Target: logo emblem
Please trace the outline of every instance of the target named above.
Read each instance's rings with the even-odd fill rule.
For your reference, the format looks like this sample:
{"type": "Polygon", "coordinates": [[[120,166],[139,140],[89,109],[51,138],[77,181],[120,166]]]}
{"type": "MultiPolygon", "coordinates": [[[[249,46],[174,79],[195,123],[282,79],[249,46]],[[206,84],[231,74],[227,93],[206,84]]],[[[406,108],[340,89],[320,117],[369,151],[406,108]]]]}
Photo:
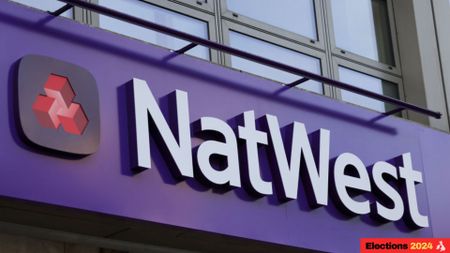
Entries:
{"type": "Polygon", "coordinates": [[[65,131],[72,134],[81,135],[86,127],[88,122],[88,120],[80,104],[73,102],[75,94],[67,77],[59,76],[51,73],[44,87],[46,95],[38,95],[34,104],[33,105],[33,110],[41,126],[56,129],[61,125],[65,131]]]}
{"type": "Polygon", "coordinates": [[[18,78],[18,87],[17,92],[18,98],[19,120],[22,134],[28,141],[37,146],[70,154],[79,155],[90,155],[98,150],[100,133],[99,110],[98,92],[95,80],[87,70],[76,65],[48,57],[35,55],[27,55],[20,60],[18,78]]]}

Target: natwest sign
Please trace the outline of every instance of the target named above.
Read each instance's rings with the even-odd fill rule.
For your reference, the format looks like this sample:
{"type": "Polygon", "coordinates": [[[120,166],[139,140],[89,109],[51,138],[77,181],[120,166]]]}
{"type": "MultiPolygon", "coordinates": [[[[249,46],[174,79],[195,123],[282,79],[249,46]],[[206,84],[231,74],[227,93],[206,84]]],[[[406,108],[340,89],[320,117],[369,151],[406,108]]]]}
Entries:
{"type": "MultiPolygon", "coordinates": [[[[161,151],[165,152],[165,159],[170,161],[167,168],[178,178],[197,178],[209,184],[224,187],[244,187],[255,197],[276,194],[281,202],[305,197],[312,207],[327,206],[332,195],[343,212],[352,215],[372,214],[383,221],[397,221],[403,218],[413,227],[429,227],[428,216],[420,214],[415,185],[423,182],[422,172],[414,170],[411,152],[398,154],[398,158],[391,162],[379,161],[367,168],[358,156],[350,152],[343,152],[334,158],[330,157],[332,132],[322,127],[309,137],[304,123],[293,121],[285,131],[281,131],[278,116],[267,114],[256,120],[254,110],[246,111],[236,117],[242,121],[233,128],[225,120],[205,115],[191,123],[187,91],[177,90],[173,91],[169,114],[171,119],[169,123],[146,81],[135,78],[129,84],[129,98],[132,102],[128,110],[131,114],[131,154],[133,171],[138,172],[152,167],[150,136],[156,136],[159,141],[161,151]],[[269,165],[272,180],[264,179],[260,161],[261,147],[266,150],[265,154],[274,162],[269,165]],[[192,146],[191,133],[204,140],[197,146],[192,146]],[[305,196],[298,196],[300,186],[304,188],[305,196]],[[366,198],[367,194],[373,195],[372,202],[366,198]]],[[[41,146],[76,154],[87,154],[94,151],[99,134],[99,119],[95,81],[87,71],[68,63],[46,57],[30,55],[21,60],[19,76],[19,107],[23,130],[28,139],[41,146]],[[82,104],[75,102],[77,93],[81,94],[82,104]],[[83,104],[88,107],[89,119],[83,108],[83,104]],[[87,128],[88,134],[83,135],[87,128]]]]}
{"type": "Polygon", "coordinates": [[[191,57],[175,54],[167,50],[61,18],[53,18],[48,25],[37,25],[48,19],[48,14],[21,7],[7,1],[0,1],[0,29],[5,35],[0,42],[0,76],[4,82],[0,109],[5,117],[0,118],[0,196],[128,218],[168,228],[184,228],[190,231],[223,235],[328,252],[358,252],[360,237],[448,237],[450,224],[450,201],[446,195],[449,191],[450,135],[409,121],[384,115],[322,96],[316,95],[191,57]],[[130,161],[135,169],[135,174],[130,173],[130,161]],[[35,103],[43,97],[46,103],[35,103]],[[406,223],[421,229],[412,229],[406,223]]]}
{"type": "Polygon", "coordinates": [[[358,155],[348,152],[342,153],[330,162],[330,141],[332,134],[328,129],[320,129],[316,146],[312,146],[304,124],[294,121],[291,125],[289,138],[283,138],[277,116],[273,115],[265,115],[261,122],[265,129],[260,131],[256,128],[254,111],[247,111],[242,114],[243,124],[238,126],[236,133],[228,123],[215,117],[202,117],[198,120],[200,133],[209,133],[212,137],[206,140],[193,150],[191,142],[191,126],[189,112],[188,92],[177,90],[173,92],[175,112],[169,113],[176,116],[172,130],[146,81],[134,78],[130,84],[133,105],[132,112],[134,126],[132,136],[135,145],[134,168],[137,172],[151,167],[150,134],[157,135],[162,142],[158,147],[165,147],[173,163],[175,175],[190,178],[199,176],[207,179],[210,183],[221,186],[242,187],[240,164],[245,164],[249,185],[253,192],[262,195],[271,195],[275,186],[281,199],[294,199],[308,197],[313,205],[322,206],[328,205],[330,192],[334,192],[345,211],[360,215],[372,213],[385,220],[396,221],[404,217],[414,225],[420,227],[429,227],[428,217],[419,213],[415,185],[423,182],[422,173],[413,168],[411,153],[401,154],[401,163],[395,166],[385,161],[378,161],[372,166],[370,174],[358,155]],[[276,160],[273,174],[274,182],[266,181],[262,178],[259,163],[259,145],[271,150],[268,154],[276,160]],[[378,199],[372,206],[368,199],[355,199],[355,192],[360,194],[365,193],[375,194],[378,199]],[[304,192],[312,192],[311,196],[297,196],[300,179],[302,175],[303,187],[310,187],[304,192]],[[245,154],[241,157],[238,146],[238,139],[245,142],[245,154]],[[402,198],[398,189],[406,189],[406,195],[402,198]],[[224,162],[214,162],[214,157],[220,157],[224,162]],[[239,161],[243,156],[247,162],[239,161]]]}

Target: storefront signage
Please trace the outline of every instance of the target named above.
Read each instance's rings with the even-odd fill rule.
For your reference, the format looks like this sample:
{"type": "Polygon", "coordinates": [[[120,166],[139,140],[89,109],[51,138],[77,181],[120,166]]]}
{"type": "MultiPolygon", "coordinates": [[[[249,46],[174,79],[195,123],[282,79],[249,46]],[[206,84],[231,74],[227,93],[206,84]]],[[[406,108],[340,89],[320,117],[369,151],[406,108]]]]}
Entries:
{"type": "Polygon", "coordinates": [[[450,205],[446,194],[449,190],[450,135],[407,120],[382,114],[251,75],[115,34],[14,4],[8,1],[0,1],[0,30],[6,35],[0,41],[0,78],[2,90],[0,128],[0,195],[9,198],[136,220],[166,228],[182,228],[193,233],[202,232],[328,252],[357,252],[360,237],[422,238],[448,237],[450,205]]]}
{"type": "Polygon", "coordinates": [[[422,173],[413,169],[411,153],[401,154],[401,166],[396,167],[386,161],[379,161],[374,164],[370,174],[360,157],[350,152],[341,153],[335,160],[334,164],[329,162],[331,131],[326,129],[319,129],[319,139],[317,147],[312,147],[308,137],[305,124],[294,121],[291,125],[291,139],[283,140],[277,116],[266,114],[262,122],[267,126],[265,131],[257,130],[255,126],[255,111],[247,111],[243,113],[244,124],[239,126],[236,135],[233,129],[223,120],[213,117],[201,117],[199,121],[200,127],[199,131],[221,136],[221,140],[211,139],[203,141],[196,149],[195,155],[192,151],[188,93],[180,90],[174,91],[175,100],[171,114],[176,115],[173,129],[178,130],[173,133],[170,127],[146,81],[134,78],[130,84],[132,90],[134,127],[132,135],[136,148],[134,168],[137,172],[151,168],[150,134],[159,134],[163,143],[157,146],[161,148],[165,147],[177,170],[175,174],[189,178],[194,177],[194,164],[196,164],[202,176],[215,185],[223,186],[242,187],[238,145],[238,140],[245,141],[246,163],[250,187],[257,193],[263,195],[271,195],[276,183],[281,190],[280,198],[285,199],[296,199],[306,196],[297,196],[300,175],[308,175],[306,179],[310,184],[313,195],[311,197],[314,205],[327,206],[330,188],[334,187],[340,202],[345,209],[353,214],[363,215],[372,212],[386,220],[396,221],[407,215],[416,226],[429,227],[428,217],[419,213],[415,185],[423,182],[422,173]],[[272,150],[276,161],[275,178],[280,178],[279,182],[268,182],[261,179],[258,152],[258,145],[272,150]],[[387,206],[378,201],[371,207],[369,200],[355,200],[348,191],[356,191],[368,193],[378,192],[381,198],[389,198],[393,205],[387,206]],[[225,161],[226,167],[218,169],[211,164],[212,156],[221,156],[225,161]],[[405,204],[397,190],[386,179],[393,179],[397,184],[406,189],[405,204]],[[286,152],[285,146],[291,146],[290,154],[286,152]],[[335,185],[330,186],[329,173],[335,185]],[[319,158],[317,164],[314,156],[319,158]],[[356,172],[353,176],[349,171],[356,172]],[[308,173],[301,173],[302,169],[308,173]],[[318,151],[315,155],[313,149],[318,151]]]}

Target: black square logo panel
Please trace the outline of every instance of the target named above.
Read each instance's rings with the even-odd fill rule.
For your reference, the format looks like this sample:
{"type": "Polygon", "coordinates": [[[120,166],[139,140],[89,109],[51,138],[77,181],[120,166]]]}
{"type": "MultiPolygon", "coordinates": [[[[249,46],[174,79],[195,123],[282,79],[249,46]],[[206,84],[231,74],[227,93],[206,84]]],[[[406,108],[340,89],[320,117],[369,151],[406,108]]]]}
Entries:
{"type": "Polygon", "coordinates": [[[18,107],[20,125],[24,134],[27,139],[38,146],[71,154],[80,155],[88,155],[97,151],[100,138],[100,126],[98,92],[97,86],[94,78],[86,69],[72,64],[45,56],[27,55],[20,60],[18,75],[18,107]]]}

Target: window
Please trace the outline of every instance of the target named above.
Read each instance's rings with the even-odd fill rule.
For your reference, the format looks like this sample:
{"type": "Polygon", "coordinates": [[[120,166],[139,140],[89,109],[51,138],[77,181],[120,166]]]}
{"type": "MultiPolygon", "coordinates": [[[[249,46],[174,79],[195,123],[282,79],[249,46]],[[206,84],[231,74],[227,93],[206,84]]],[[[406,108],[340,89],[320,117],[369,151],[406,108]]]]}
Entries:
{"type": "Polygon", "coordinates": [[[227,0],[227,8],[232,11],[265,23],[311,38],[315,40],[317,39],[316,22],[313,0],[285,0],[281,1],[277,0],[227,0]]]}
{"type": "MultiPolygon", "coordinates": [[[[46,11],[52,11],[56,10],[65,5],[65,3],[53,0],[38,0],[40,1],[32,0],[13,0],[11,1],[15,2],[35,8],[46,11]]],[[[73,18],[73,11],[72,9],[67,11],[60,15],[69,18],[73,18]]]]}
{"type": "MultiPolygon", "coordinates": [[[[123,12],[132,14],[137,17],[186,32],[200,37],[208,39],[208,24],[203,21],[144,2],[135,0],[99,0],[99,4],[123,12]]],[[[179,49],[189,44],[188,42],[166,35],[138,26],[112,18],[103,15],[99,15],[99,27],[135,38],[175,50],[179,49]]],[[[209,49],[201,46],[197,46],[186,53],[201,58],[210,60],[209,49]]]]}
{"type": "MultiPolygon", "coordinates": [[[[391,32],[392,15],[391,0],[300,0],[296,1],[252,0],[245,1],[233,0],[222,0],[222,24],[225,40],[230,46],[312,72],[324,75],[331,78],[339,79],[347,83],[381,94],[398,98],[402,95],[399,93],[401,82],[399,77],[401,73],[397,65],[395,46],[391,32]],[[301,37],[313,38],[317,43],[310,43],[301,37]],[[348,65],[356,67],[352,68],[343,67],[348,65]]],[[[389,111],[392,106],[380,101],[346,91],[328,87],[312,81],[300,85],[301,88],[331,96],[381,112],[389,111]]],[[[295,76],[232,56],[231,60],[226,63],[233,67],[287,84],[299,78],[295,76]]]]}
{"type": "MultiPolygon", "coordinates": [[[[376,93],[386,95],[398,99],[399,95],[397,87],[394,83],[387,81],[359,72],[340,66],[338,67],[339,75],[339,79],[344,82],[376,93]]],[[[394,109],[392,105],[364,96],[359,95],[349,91],[341,90],[340,92],[342,100],[355,104],[362,105],[373,110],[380,112],[386,112],[390,110],[394,109]]]]}
{"type": "MultiPolygon", "coordinates": [[[[393,0],[244,0],[102,0],[89,0],[111,8],[163,25],[283,63],[372,91],[384,95],[402,99],[402,74],[400,69],[393,15],[393,0]]],[[[221,52],[198,46],[186,52],[188,54],[241,70],[286,84],[299,80],[301,77],[221,52]]],[[[180,49],[188,44],[187,42],[146,29],[100,15],[97,24],[94,17],[93,25],[174,50],[180,49]]],[[[390,111],[394,106],[310,80],[296,87],[356,104],[381,112],[390,111]]]]}
{"type": "MultiPolygon", "coordinates": [[[[247,36],[237,32],[230,31],[229,37],[230,39],[230,45],[250,53],[256,54],[270,59],[294,66],[302,66],[303,69],[317,74],[321,74],[320,60],[316,58],[291,50],[247,36]]],[[[301,77],[247,60],[232,55],[231,60],[231,66],[238,69],[284,83],[290,83],[299,79],[301,77]]],[[[308,81],[301,86],[301,88],[322,94],[323,92],[322,86],[320,83],[313,81],[308,81]]]]}
{"type": "Polygon", "coordinates": [[[331,5],[332,17],[334,32],[334,36],[336,47],[340,48],[376,61],[391,65],[395,65],[391,38],[386,0],[341,0],[339,1],[330,1],[331,5]]]}

